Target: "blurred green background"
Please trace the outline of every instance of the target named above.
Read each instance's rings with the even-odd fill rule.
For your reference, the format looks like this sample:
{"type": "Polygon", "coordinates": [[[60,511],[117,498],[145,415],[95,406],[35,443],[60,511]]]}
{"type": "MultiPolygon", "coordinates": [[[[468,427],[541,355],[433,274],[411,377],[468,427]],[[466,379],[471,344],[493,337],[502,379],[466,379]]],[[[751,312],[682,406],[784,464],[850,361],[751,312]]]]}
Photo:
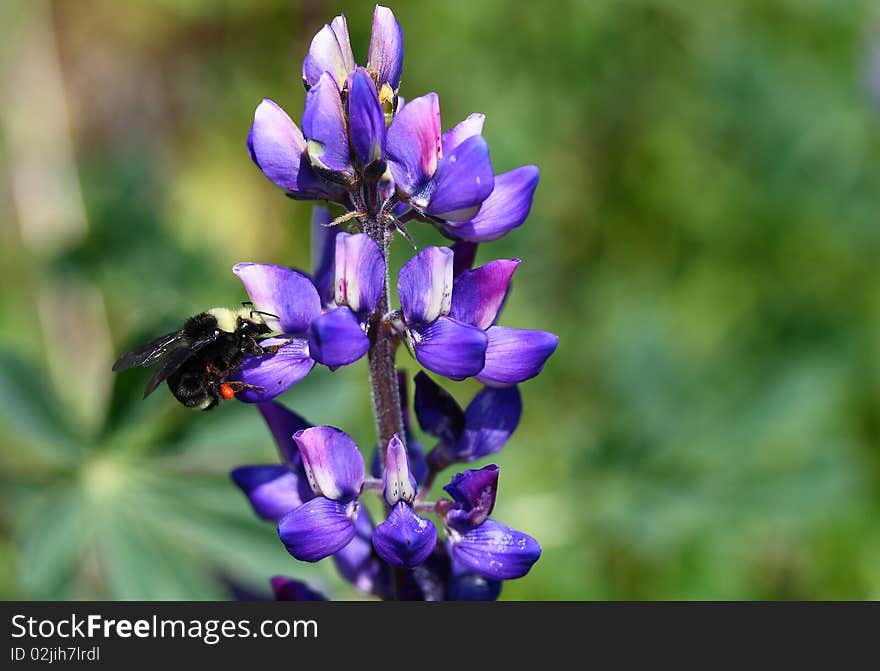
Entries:
{"type": "MultiPolygon", "coordinates": [[[[503,468],[495,517],[538,537],[545,555],[526,578],[505,585],[504,599],[879,599],[880,590],[880,101],[880,18],[868,2],[824,0],[729,1],[589,0],[545,4],[443,0],[393,3],[407,40],[402,95],[440,93],[445,128],[476,110],[487,113],[486,134],[498,172],[533,161],[543,176],[529,222],[500,242],[481,247],[479,258],[523,257],[503,324],[557,331],[561,345],[542,376],[523,385],[525,416],[511,443],[495,460],[503,468]]],[[[271,525],[258,522],[226,474],[236,464],[272,461],[275,448],[254,407],[231,403],[205,414],[185,411],[166,392],[139,400],[147,371],[111,376],[114,355],[210,306],[236,304],[246,296],[229,267],[244,259],[309,268],[308,204],[286,200],[252,165],[243,146],[254,108],[263,96],[272,97],[298,119],[304,96],[298,69],[314,31],[342,9],[348,16],[356,58],[364,61],[373,3],[278,0],[86,0],[59,2],[5,0],[0,9],[0,598],[226,599],[226,579],[264,590],[272,573],[303,577],[336,597],[355,597],[327,562],[307,566],[288,558],[271,525]]],[[[374,440],[364,362],[334,373],[318,370],[282,399],[314,423],[334,423],[366,445],[374,440]]],[[[447,386],[465,403],[477,386],[463,383],[447,386]]],[[[421,245],[439,241],[424,226],[415,232],[421,245]]],[[[398,264],[412,251],[400,240],[394,250],[398,264]]],[[[413,374],[418,367],[403,351],[401,365],[413,374]]]]}

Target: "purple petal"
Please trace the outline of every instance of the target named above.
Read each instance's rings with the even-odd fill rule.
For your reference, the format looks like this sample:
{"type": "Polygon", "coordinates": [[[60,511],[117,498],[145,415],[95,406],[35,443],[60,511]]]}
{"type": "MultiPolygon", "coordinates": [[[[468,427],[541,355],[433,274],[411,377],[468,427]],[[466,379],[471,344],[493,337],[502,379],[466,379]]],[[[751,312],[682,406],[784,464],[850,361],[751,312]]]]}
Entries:
{"type": "Polygon", "coordinates": [[[494,174],[489,155],[489,149],[485,140],[480,136],[472,136],[463,142],[452,152],[439,161],[435,175],[425,188],[412,198],[412,204],[420,208],[427,214],[443,219],[454,221],[466,221],[475,215],[483,202],[489,197],[494,187],[494,174]]]}
{"type": "Polygon", "coordinates": [[[385,7],[377,5],[374,11],[371,38],[368,53],[368,69],[376,74],[379,87],[386,83],[394,93],[399,87],[403,63],[403,32],[392,11],[385,7]]]}
{"type": "Polygon", "coordinates": [[[354,154],[361,166],[365,166],[384,157],[386,133],[386,123],[376,86],[373,80],[364,68],[359,68],[349,76],[348,86],[349,137],[354,154]]]}
{"type": "Polygon", "coordinates": [[[355,314],[348,307],[342,306],[328,312],[312,322],[308,339],[310,356],[316,361],[333,369],[353,363],[366,354],[369,349],[369,340],[355,314]]]}
{"type": "Polygon", "coordinates": [[[308,585],[304,583],[285,576],[273,576],[270,580],[275,597],[277,601],[326,601],[327,599],[323,594],[311,589],[308,585]]]}
{"type": "Polygon", "coordinates": [[[401,501],[392,510],[387,519],[378,526],[373,534],[373,544],[380,557],[393,566],[412,568],[422,563],[431,553],[437,541],[437,532],[433,523],[417,515],[408,503],[401,501]]]}
{"type": "Polygon", "coordinates": [[[499,469],[496,465],[492,464],[480,469],[471,469],[454,475],[450,483],[443,487],[459,505],[448,512],[446,516],[448,524],[455,528],[470,528],[478,526],[483,523],[493,510],[496,498],[499,469]]]}
{"type": "Polygon", "coordinates": [[[383,495],[390,506],[395,506],[400,500],[411,504],[416,495],[416,481],[410,471],[407,450],[397,434],[389,441],[386,452],[385,467],[383,477],[383,495]]]}
{"type": "Polygon", "coordinates": [[[463,534],[452,531],[450,535],[452,558],[483,577],[496,580],[514,579],[524,576],[541,555],[541,548],[537,541],[529,535],[509,528],[488,518],[483,524],[463,534]]]}
{"type": "Polygon", "coordinates": [[[419,372],[415,377],[415,398],[414,403],[416,416],[423,431],[427,433],[438,437],[450,443],[455,443],[463,431],[465,422],[465,414],[452,396],[442,388],[424,372],[419,372]]]}
{"type": "Polygon", "coordinates": [[[425,248],[403,266],[398,277],[398,291],[404,317],[408,324],[429,323],[448,313],[451,303],[453,280],[453,251],[445,247],[430,246],[425,248]]]}
{"type": "Polygon", "coordinates": [[[465,413],[465,428],[455,446],[454,455],[458,460],[471,461],[497,452],[501,450],[517,427],[522,413],[522,402],[518,386],[496,388],[486,387],[477,394],[468,406],[465,413]]]}
{"type": "Polygon", "coordinates": [[[416,192],[431,179],[437,168],[441,142],[439,100],[436,93],[430,93],[408,102],[395,116],[388,129],[386,150],[392,174],[399,190],[408,195],[416,192]]]}
{"type": "Polygon", "coordinates": [[[354,441],[346,432],[332,426],[317,426],[295,433],[294,438],[299,448],[308,480],[314,492],[321,496],[338,501],[349,500],[357,497],[364,482],[364,463],[363,458],[354,441]]]}
{"type": "Polygon", "coordinates": [[[296,469],[301,468],[301,461],[296,443],[293,439],[293,434],[299,431],[313,426],[303,418],[276,401],[268,401],[257,405],[276,442],[282,462],[290,469],[296,469]]]}
{"type": "Polygon", "coordinates": [[[539,374],[548,358],[552,355],[558,345],[558,335],[544,331],[515,329],[497,326],[493,326],[486,330],[489,339],[485,359],[485,368],[476,376],[479,381],[491,386],[501,386],[520,383],[539,374]]]}
{"type": "Polygon", "coordinates": [[[311,498],[311,494],[304,500],[301,494],[300,479],[284,465],[254,465],[237,467],[230,474],[235,483],[247,496],[256,514],[264,519],[276,521],[311,498]]]}
{"type": "Polygon", "coordinates": [[[335,240],[340,227],[327,225],[334,219],[328,209],[317,205],[313,211],[311,230],[311,254],[313,265],[313,281],[323,306],[329,306],[333,303],[334,287],[335,240]]]}
{"type": "Polygon", "coordinates": [[[242,365],[231,379],[258,387],[261,389],[245,389],[236,395],[239,400],[252,403],[257,403],[267,401],[284,392],[305,377],[314,366],[314,361],[309,357],[307,341],[303,338],[292,338],[278,337],[261,341],[261,345],[268,346],[285,343],[276,353],[262,356],[246,356],[242,365]]]}
{"type": "Polygon", "coordinates": [[[329,73],[324,73],[316,84],[308,92],[302,117],[303,133],[307,141],[307,152],[312,165],[324,177],[343,181],[353,179],[353,170],[345,120],[345,115],[339,89],[329,73]]]}
{"type": "Polygon", "coordinates": [[[336,239],[335,262],[335,302],[340,305],[347,305],[362,318],[376,310],[384,286],[386,271],[385,259],[379,246],[366,234],[354,234],[340,233],[336,239]]]}
{"type": "Polygon", "coordinates": [[[391,575],[389,566],[379,559],[373,549],[372,543],[373,525],[368,513],[365,508],[361,505],[356,522],[356,534],[350,543],[333,555],[336,566],[341,575],[363,593],[372,594],[385,598],[389,596],[391,575]]]}
{"type": "Polygon", "coordinates": [[[503,583],[499,580],[489,580],[471,571],[459,562],[451,560],[451,574],[448,587],[447,599],[451,601],[494,601],[498,599],[503,583]]]}
{"type": "Polygon", "coordinates": [[[449,316],[481,329],[486,329],[494,323],[505,298],[512,275],[520,263],[519,259],[492,261],[478,268],[462,273],[455,281],[453,286],[452,301],[449,316]]]}
{"type": "Polygon", "coordinates": [[[340,91],[345,83],[348,73],[354,69],[355,63],[351,48],[346,19],[343,14],[335,18],[330,25],[326,25],[316,34],[311,43],[309,51],[303,63],[303,79],[308,89],[317,84],[324,72],[329,72],[340,91]]]}
{"type": "Polygon", "coordinates": [[[495,176],[494,190],[482,204],[479,210],[471,220],[459,223],[447,222],[443,228],[446,233],[457,239],[479,242],[487,242],[499,239],[509,231],[521,225],[529,215],[539,178],[539,169],[535,166],[527,165],[503,174],[495,176]]]}
{"type": "Polygon", "coordinates": [[[355,522],[358,506],[356,501],[342,503],[319,496],[305,503],[281,518],[278,524],[278,535],[291,555],[302,561],[315,562],[336,552],[346,546],[355,535],[355,522]]]}
{"type": "Polygon", "coordinates": [[[414,341],[415,356],[422,365],[434,372],[454,380],[461,380],[475,375],[484,369],[486,348],[488,340],[485,332],[447,317],[440,317],[433,323],[420,329],[411,331],[414,341]]]}
{"type": "Polygon", "coordinates": [[[255,309],[266,313],[263,318],[272,330],[288,334],[298,334],[307,332],[311,321],[321,315],[321,305],[317,291],[309,278],[301,273],[286,267],[274,265],[250,263],[240,263],[233,266],[233,271],[243,283],[255,309]]]}
{"type": "Polygon", "coordinates": [[[264,99],[256,109],[253,123],[248,136],[248,148],[251,158],[269,180],[298,198],[327,198],[336,201],[339,197],[339,190],[322,182],[312,169],[306,154],[306,142],[300,130],[285,112],[272,100],[264,99]]]}
{"type": "Polygon", "coordinates": [[[468,116],[465,120],[443,133],[441,140],[442,155],[447,156],[457,148],[462,142],[470,137],[477,135],[481,135],[485,118],[485,114],[475,113],[468,116]]]}
{"type": "Polygon", "coordinates": [[[459,240],[453,244],[451,248],[454,254],[453,271],[454,278],[456,278],[466,271],[472,268],[475,260],[478,247],[478,243],[459,240]]]}

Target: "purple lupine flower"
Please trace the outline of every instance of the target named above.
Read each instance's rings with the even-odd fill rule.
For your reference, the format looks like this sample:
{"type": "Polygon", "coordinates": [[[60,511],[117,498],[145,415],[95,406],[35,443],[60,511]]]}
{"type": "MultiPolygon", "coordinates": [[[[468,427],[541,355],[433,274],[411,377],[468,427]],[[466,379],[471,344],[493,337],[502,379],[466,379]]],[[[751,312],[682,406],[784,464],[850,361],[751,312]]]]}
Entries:
{"type": "Polygon", "coordinates": [[[444,489],[453,497],[453,502],[445,499],[438,502],[437,508],[446,529],[451,558],[462,566],[488,579],[495,580],[515,579],[524,576],[541,555],[541,548],[537,541],[529,535],[512,529],[488,517],[494,506],[497,491],[498,469],[497,465],[490,465],[478,470],[470,470],[457,474],[444,489]]]}
{"type": "Polygon", "coordinates": [[[270,581],[276,600],[281,601],[325,601],[328,599],[322,594],[312,589],[305,583],[286,576],[273,576],[270,581]]]}
{"type": "MultiPolygon", "coordinates": [[[[383,103],[390,103],[399,88],[403,62],[403,33],[391,10],[378,4],[374,10],[372,31],[368,54],[367,69],[381,94],[383,103]]],[[[303,65],[303,83],[307,90],[315,86],[325,72],[330,74],[340,90],[345,86],[349,75],[356,68],[351,46],[345,15],[338,15],[329,25],[325,25],[314,37],[303,65]]]]}
{"type": "Polygon", "coordinates": [[[522,403],[519,389],[515,386],[500,388],[484,387],[463,410],[451,395],[424,373],[420,371],[415,378],[415,413],[423,431],[438,438],[439,442],[428,455],[427,460],[431,470],[437,472],[455,462],[468,462],[499,452],[504,446],[518,425],[522,411],[522,403]]]}
{"type": "Polygon", "coordinates": [[[482,330],[448,316],[451,306],[453,287],[453,252],[450,248],[430,246],[424,249],[404,265],[398,277],[398,290],[403,318],[405,322],[407,339],[418,361],[428,369],[455,380],[460,380],[477,374],[485,367],[485,353],[489,340],[482,330]]]}
{"type": "Polygon", "coordinates": [[[449,238],[479,242],[496,240],[525,221],[530,211],[539,176],[538,167],[527,165],[496,176],[490,163],[488,146],[482,136],[484,114],[474,114],[441,135],[439,100],[435,94],[431,93],[407,103],[396,115],[388,130],[388,151],[389,167],[396,182],[401,201],[407,206],[396,209],[396,213],[405,219],[416,218],[433,223],[449,238]]]}
{"type": "Polygon", "coordinates": [[[383,480],[383,495],[390,509],[387,519],[376,528],[373,534],[373,544],[380,557],[393,566],[412,568],[422,563],[433,550],[437,540],[437,532],[432,522],[418,515],[414,510],[412,505],[417,491],[417,483],[410,470],[406,449],[396,434],[387,445],[385,468],[383,480]]]}
{"type": "Polygon", "coordinates": [[[307,478],[315,497],[285,515],[278,523],[279,536],[290,554],[300,560],[314,562],[335,553],[348,545],[355,535],[360,493],[364,480],[364,461],[353,439],[340,429],[328,426],[319,426],[296,432],[294,438],[298,446],[307,478]]]}
{"type": "Polygon", "coordinates": [[[377,244],[365,234],[349,234],[340,232],[335,238],[334,306],[313,323],[309,335],[309,348],[311,357],[332,368],[352,363],[365,355],[369,347],[369,340],[365,332],[367,319],[376,309],[380,298],[386,271],[385,259],[377,244]]]}
{"type": "Polygon", "coordinates": [[[536,376],[557,347],[558,337],[550,332],[501,327],[494,324],[507,292],[510,279],[519,263],[518,259],[493,261],[475,269],[466,271],[454,278],[454,251],[448,248],[427,247],[407,263],[401,270],[398,283],[402,312],[407,328],[407,336],[418,361],[430,370],[455,380],[473,376],[485,384],[495,386],[513,385],[536,376]]]}
{"type": "Polygon", "coordinates": [[[386,170],[380,162],[384,154],[385,121],[393,113],[402,70],[403,54],[403,34],[391,10],[376,5],[367,68],[357,68],[351,49],[347,24],[344,15],[338,16],[315,35],[303,66],[303,81],[308,91],[301,131],[275,101],[265,99],[257,108],[247,143],[251,159],[271,181],[296,199],[326,199],[349,207],[354,204],[347,190],[356,187],[357,179],[356,167],[362,168],[379,161],[379,176],[386,170]],[[348,101],[346,110],[343,105],[343,91],[348,101]]]}
{"type": "Polygon", "coordinates": [[[312,278],[297,270],[271,265],[248,263],[235,264],[233,270],[243,282],[255,309],[265,313],[266,324],[283,335],[263,341],[266,345],[283,344],[278,351],[270,355],[246,357],[235,378],[262,389],[246,389],[238,395],[241,400],[251,402],[268,400],[287,390],[307,375],[316,362],[334,369],[354,362],[366,354],[370,344],[365,331],[366,318],[376,309],[385,277],[385,260],[378,246],[365,234],[352,235],[340,232],[331,237],[336,256],[333,265],[334,299],[322,301],[318,291],[327,292],[318,282],[325,282],[329,271],[324,260],[319,261],[318,273],[312,278]]]}

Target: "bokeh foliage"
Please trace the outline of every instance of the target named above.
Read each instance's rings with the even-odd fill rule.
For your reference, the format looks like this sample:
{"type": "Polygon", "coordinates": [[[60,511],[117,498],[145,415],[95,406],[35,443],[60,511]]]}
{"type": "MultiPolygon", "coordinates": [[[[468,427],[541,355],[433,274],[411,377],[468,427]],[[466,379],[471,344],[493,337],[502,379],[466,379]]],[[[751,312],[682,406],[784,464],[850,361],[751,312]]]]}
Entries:
{"type": "MultiPolygon", "coordinates": [[[[870,87],[877,16],[868,2],[824,0],[600,0],[533,3],[442,0],[393,4],[407,37],[403,95],[439,92],[446,128],[472,111],[483,111],[494,163],[499,172],[532,161],[543,169],[535,206],[527,225],[480,252],[480,259],[523,258],[503,319],[506,325],[547,328],[560,333],[560,348],[541,377],[523,385],[525,415],[518,433],[497,460],[502,470],[497,518],[540,538],[546,553],[527,578],[505,585],[504,598],[599,599],[880,598],[880,293],[880,162],[880,115],[870,87]]],[[[225,474],[235,464],[273,459],[272,442],[253,408],[231,403],[207,415],[186,412],[165,393],[139,400],[145,375],[109,376],[111,355],[195,312],[244,298],[229,266],[244,259],[309,267],[309,205],[284,199],[249,162],[243,144],[254,106],[267,95],[295,114],[304,100],[297,70],[314,30],[340,10],[347,12],[356,56],[365,54],[372,4],[363,2],[83,0],[3,3],[0,175],[0,595],[9,598],[224,598],[227,579],[262,588],[272,572],[306,577],[337,596],[352,597],[328,565],[306,566],[288,558],[270,526],[257,522],[225,474]],[[39,55],[56,66],[73,169],[59,176],[57,162],[33,160],[11,136],[22,119],[52,125],[39,55]],[[26,229],[64,175],[81,199],[83,230],[56,244],[35,243],[26,229]]],[[[374,439],[364,369],[362,365],[312,375],[283,399],[311,421],[337,424],[366,446],[374,439]]],[[[449,385],[466,402],[475,386],[449,385]]],[[[64,213],[42,218],[69,230],[64,213]]],[[[438,241],[432,231],[420,229],[420,244],[438,241]]],[[[402,241],[394,252],[399,264],[410,252],[402,241]]]]}

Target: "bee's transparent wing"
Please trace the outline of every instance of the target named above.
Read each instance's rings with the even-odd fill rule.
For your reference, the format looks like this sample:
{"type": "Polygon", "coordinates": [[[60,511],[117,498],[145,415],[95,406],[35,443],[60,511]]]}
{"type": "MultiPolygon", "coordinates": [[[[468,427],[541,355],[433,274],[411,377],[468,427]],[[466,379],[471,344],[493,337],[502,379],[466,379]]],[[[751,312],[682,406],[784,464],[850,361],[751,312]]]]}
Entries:
{"type": "Polygon", "coordinates": [[[173,374],[188,360],[206,345],[213,341],[210,339],[206,339],[195,343],[187,347],[183,347],[173,350],[167,357],[149,380],[144,391],[144,398],[151,394],[163,381],[173,374]]]}
{"type": "Polygon", "coordinates": [[[173,349],[183,344],[185,340],[182,330],[177,330],[160,336],[142,345],[135,348],[121,356],[113,365],[112,370],[116,372],[137,366],[147,366],[157,361],[173,349]]]}

